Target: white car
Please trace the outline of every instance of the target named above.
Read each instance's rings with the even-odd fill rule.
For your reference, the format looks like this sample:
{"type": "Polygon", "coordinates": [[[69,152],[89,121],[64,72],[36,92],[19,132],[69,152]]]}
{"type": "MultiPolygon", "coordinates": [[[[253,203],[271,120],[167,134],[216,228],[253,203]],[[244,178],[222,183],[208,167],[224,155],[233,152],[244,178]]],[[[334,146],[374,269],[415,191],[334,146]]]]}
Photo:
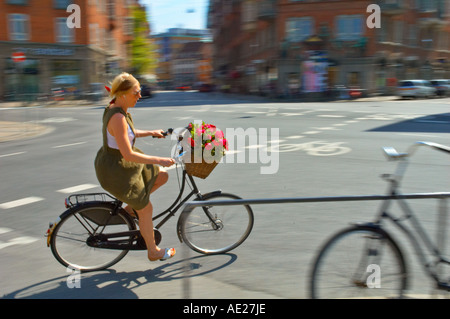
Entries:
{"type": "Polygon", "coordinates": [[[434,86],[436,90],[436,94],[440,96],[450,96],[450,80],[444,79],[435,79],[430,81],[433,86],[434,86]]]}
{"type": "Polygon", "coordinates": [[[432,97],[436,95],[436,90],[430,82],[426,80],[404,80],[399,82],[397,89],[397,95],[401,97],[432,97]]]}

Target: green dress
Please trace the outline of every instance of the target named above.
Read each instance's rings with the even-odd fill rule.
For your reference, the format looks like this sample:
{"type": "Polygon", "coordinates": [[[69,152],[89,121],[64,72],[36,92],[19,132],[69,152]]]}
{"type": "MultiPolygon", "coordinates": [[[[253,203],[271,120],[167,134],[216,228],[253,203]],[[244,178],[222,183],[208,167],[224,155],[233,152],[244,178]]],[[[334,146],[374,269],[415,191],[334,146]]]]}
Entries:
{"type": "MultiPolygon", "coordinates": [[[[144,164],[127,161],[124,159],[119,150],[115,149],[109,147],[107,141],[107,126],[109,121],[113,115],[120,112],[125,116],[128,124],[133,132],[135,133],[133,122],[130,114],[125,112],[120,108],[111,108],[107,107],[103,115],[103,145],[99,150],[95,159],[95,169],[98,180],[103,189],[123,202],[126,203],[136,210],[143,209],[149,202],[150,193],[159,172],[159,166],[152,164],[144,164]]],[[[134,138],[132,145],[133,150],[137,152],[144,153],[134,146],[135,140],[134,138]]]]}

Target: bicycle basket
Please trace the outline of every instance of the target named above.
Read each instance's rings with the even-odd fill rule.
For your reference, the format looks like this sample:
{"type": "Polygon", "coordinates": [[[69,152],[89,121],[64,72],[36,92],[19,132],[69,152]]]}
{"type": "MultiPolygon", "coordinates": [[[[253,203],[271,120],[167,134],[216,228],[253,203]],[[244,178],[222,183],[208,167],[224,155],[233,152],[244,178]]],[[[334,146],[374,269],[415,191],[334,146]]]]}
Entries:
{"type": "Polygon", "coordinates": [[[192,154],[190,163],[184,163],[186,172],[189,175],[204,179],[206,179],[214,169],[217,166],[218,162],[214,161],[210,163],[205,162],[203,158],[201,163],[196,163],[195,164],[194,159],[192,154]]]}

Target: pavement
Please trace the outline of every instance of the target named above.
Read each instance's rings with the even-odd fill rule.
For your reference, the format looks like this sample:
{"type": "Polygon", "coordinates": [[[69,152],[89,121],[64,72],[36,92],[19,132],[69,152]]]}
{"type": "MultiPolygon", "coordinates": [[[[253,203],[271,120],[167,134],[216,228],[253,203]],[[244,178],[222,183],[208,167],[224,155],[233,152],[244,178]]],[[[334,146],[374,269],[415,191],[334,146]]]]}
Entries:
{"type": "Polygon", "coordinates": [[[70,100],[46,102],[0,102],[0,143],[17,140],[33,138],[42,135],[49,133],[53,130],[51,127],[44,125],[35,123],[31,121],[25,121],[21,122],[13,121],[5,121],[1,115],[2,110],[6,110],[26,108],[40,108],[65,107],[101,105],[103,106],[107,104],[108,98],[100,101],[95,102],[84,100],[70,100]]]}
{"type": "MultiPolygon", "coordinates": [[[[67,107],[96,105],[103,106],[107,105],[109,98],[103,100],[95,102],[84,100],[70,100],[46,102],[0,102],[0,143],[11,141],[36,137],[51,132],[53,128],[43,125],[27,121],[23,122],[2,121],[1,112],[3,110],[11,109],[44,107],[48,108],[57,107],[67,107]]],[[[362,98],[350,100],[353,102],[370,101],[388,101],[397,99],[397,96],[375,96],[371,97],[362,98]]],[[[329,101],[331,102],[346,102],[351,101],[344,99],[339,100],[329,101]]],[[[279,102],[292,102],[289,100],[283,100],[279,102]]]]}

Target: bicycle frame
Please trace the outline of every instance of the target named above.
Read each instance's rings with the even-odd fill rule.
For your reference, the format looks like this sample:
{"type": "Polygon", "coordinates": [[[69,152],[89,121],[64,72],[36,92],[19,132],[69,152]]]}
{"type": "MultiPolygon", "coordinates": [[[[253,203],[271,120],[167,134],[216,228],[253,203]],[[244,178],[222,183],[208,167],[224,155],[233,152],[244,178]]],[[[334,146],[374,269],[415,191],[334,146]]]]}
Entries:
{"type": "MultiPolygon", "coordinates": [[[[419,222],[413,211],[404,198],[400,191],[400,183],[408,164],[408,157],[411,153],[401,154],[397,153],[391,148],[384,149],[389,158],[399,161],[396,172],[391,175],[382,175],[389,183],[387,194],[388,198],[384,200],[381,204],[376,218],[372,225],[381,228],[382,220],[387,218],[408,237],[414,248],[426,272],[437,282],[438,288],[443,289],[450,290],[450,285],[440,282],[438,273],[437,266],[442,263],[450,265],[450,260],[443,257],[441,251],[430,238],[419,222]],[[401,217],[396,217],[389,213],[388,210],[393,202],[397,200],[403,214],[401,217]],[[435,260],[430,262],[426,256],[424,251],[431,253],[435,260]],[[406,227],[403,222],[409,220],[413,227],[406,227]]],[[[437,198],[440,200],[439,217],[439,221],[444,221],[446,217],[446,199],[450,196],[441,195],[443,196],[435,196],[426,197],[426,194],[419,198],[437,198]]],[[[445,236],[445,229],[439,233],[442,237],[445,236]]],[[[445,238],[437,239],[438,242],[443,243],[445,238]]],[[[449,152],[447,149],[440,149],[444,151],[449,152]]],[[[434,146],[435,145],[421,144],[422,145],[434,146]]],[[[443,222],[439,224],[445,225],[443,222]]]]}
{"type": "MultiPolygon", "coordinates": [[[[174,216],[179,209],[193,196],[196,195],[197,199],[202,200],[204,196],[200,192],[197,186],[193,177],[187,174],[186,170],[183,168],[182,178],[182,182],[179,193],[177,197],[174,201],[167,209],[153,217],[154,221],[166,215],[168,215],[160,221],[155,227],[157,229],[164,225],[170,218],[174,216]],[[193,188],[189,194],[185,196],[181,201],[185,189],[187,178],[191,184],[193,188]]],[[[215,223],[211,216],[209,214],[204,208],[205,212],[212,222],[215,223]]],[[[220,194],[221,192],[220,190],[214,192],[220,194]]]]}

